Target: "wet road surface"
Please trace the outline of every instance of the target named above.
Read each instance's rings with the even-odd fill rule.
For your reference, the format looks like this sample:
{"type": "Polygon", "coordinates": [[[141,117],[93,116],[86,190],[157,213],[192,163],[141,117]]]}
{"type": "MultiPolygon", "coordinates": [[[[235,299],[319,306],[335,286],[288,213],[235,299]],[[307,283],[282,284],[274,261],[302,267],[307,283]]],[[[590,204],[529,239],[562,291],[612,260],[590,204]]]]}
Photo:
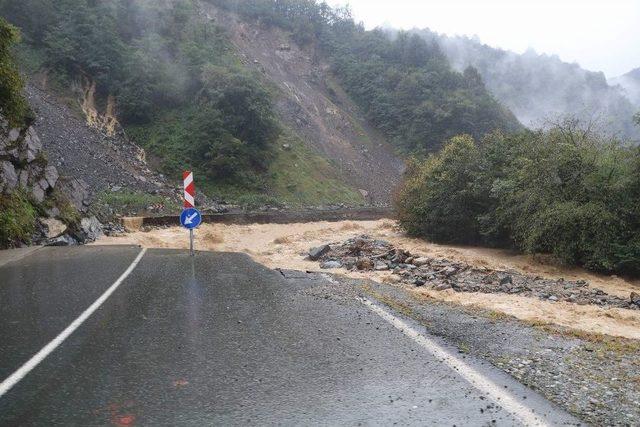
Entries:
{"type": "MultiPolygon", "coordinates": [[[[388,425],[393,423],[423,425],[523,425],[521,421],[372,310],[357,299],[357,294],[317,275],[271,271],[242,254],[201,252],[193,258],[181,250],[149,250],[115,292],[74,332],[0,399],[0,425],[313,425],[388,425]]],[[[44,248],[0,267],[0,369],[3,380],[41,349],[111,286],[141,251],[136,247],[44,248]]],[[[466,360],[481,373],[533,409],[547,425],[575,425],[576,420],[504,374],[478,362],[466,360]]]]}

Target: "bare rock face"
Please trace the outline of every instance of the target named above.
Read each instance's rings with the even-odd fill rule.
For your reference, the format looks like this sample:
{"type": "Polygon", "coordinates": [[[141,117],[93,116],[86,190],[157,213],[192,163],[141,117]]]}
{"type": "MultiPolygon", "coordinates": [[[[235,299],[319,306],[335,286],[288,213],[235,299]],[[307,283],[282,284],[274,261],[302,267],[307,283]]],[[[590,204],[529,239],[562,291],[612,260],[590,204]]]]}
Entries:
{"type": "Polygon", "coordinates": [[[56,167],[46,164],[46,160],[42,155],[43,145],[34,128],[30,126],[22,129],[16,128],[9,129],[6,120],[0,116],[0,194],[10,194],[19,188],[26,190],[36,202],[41,203],[45,200],[48,194],[57,184],[59,177],[56,167]]]}
{"type": "Polygon", "coordinates": [[[42,226],[44,232],[44,236],[49,239],[57,237],[63,234],[67,230],[67,226],[59,220],[52,218],[39,218],[39,221],[42,226]]]}
{"type": "Polygon", "coordinates": [[[14,166],[11,162],[7,161],[0,161],[0,192],[11,193],[16,187],[18,183],[18,176],[14,166]]]}

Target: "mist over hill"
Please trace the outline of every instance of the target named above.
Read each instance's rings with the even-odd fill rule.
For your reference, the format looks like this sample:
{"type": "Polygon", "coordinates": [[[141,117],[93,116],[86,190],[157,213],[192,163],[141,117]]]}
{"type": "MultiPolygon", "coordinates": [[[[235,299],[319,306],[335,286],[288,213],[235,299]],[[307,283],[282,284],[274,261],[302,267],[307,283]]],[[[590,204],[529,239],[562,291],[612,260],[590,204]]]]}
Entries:
{"type": "Polygon", "coordinates": [[[564,62],[556,55],[540,54],[531,49],[521,54],[492,47],[482,43],[476,38],[461,36],[449,36],[438,34],[428,29],[411,31],[427,40],[438,43],[454,68],[461,71],[470,66],[477,69],[492,94],[512,111],[524,125],[535,128],[548,125],[549,121],[556,121],[559,116],[571,115],[588,122],[597,122],[602,129],[624,138],[640,139],[640,132],[633,122],[633,115],[638,109],[637,75],[635,81],[631,73],[612,83],[621,84],[624,88],[608,84],[604,73],[585,70],[577,64],[564,62]]]}
{"type": "Polygon", "coordinates": [[[619,85],[625,95],[629,98],[636,108],[640,110],[640,67],[638,67],[625,74],[621,76],[615,77],[609,80],[609,83],[613,85],[619,85]]]}

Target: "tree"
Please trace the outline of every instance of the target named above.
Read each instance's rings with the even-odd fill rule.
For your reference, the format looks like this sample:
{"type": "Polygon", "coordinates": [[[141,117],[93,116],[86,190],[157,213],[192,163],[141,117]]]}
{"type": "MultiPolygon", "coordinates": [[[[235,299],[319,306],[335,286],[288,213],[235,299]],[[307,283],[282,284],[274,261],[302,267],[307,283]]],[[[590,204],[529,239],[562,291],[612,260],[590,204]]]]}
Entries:
{"type": "Polygon", "coordinates": [[[0,111],[9,121],[12,126],[22,126],[26,120],[31,120],[31,113],[26,100],[22,97],[23,82],[11,55],[11,49],[13,45],[19,41],[19,33],[16,27],[9,24],[5,19],[0,17],[0,111]]]}

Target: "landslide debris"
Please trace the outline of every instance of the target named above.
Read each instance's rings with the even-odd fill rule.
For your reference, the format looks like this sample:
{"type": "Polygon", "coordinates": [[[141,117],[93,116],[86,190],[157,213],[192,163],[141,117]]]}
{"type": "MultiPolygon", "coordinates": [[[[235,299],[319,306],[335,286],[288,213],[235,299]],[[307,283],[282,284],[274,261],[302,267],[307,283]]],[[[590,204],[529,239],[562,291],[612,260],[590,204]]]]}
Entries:
{"type": "Polygon", "coordinates": [[[526,275],[513,271],[504,271],[473,267],[467,264],[434,257],[415,256],[408,251],[397,247],[386,241],[372,238],[366,235],[361,235],[337,244],[328,245],[330,248],[315,258],[320,261],[320,267],[328,269],[341,267],[351,271],[390,271],[397,281],[404,284],[428,288],[440,291],[450,289],[456,292],[498,293],[513,294],[545,300],[552,302],[562,301],[584,305],[594,305],[606,308],[619,308],[640,310],[640,295],[632,292],[628,299],[608,294],[601,289],[590,287],[586,280],[571,281],[560,279],[556,280],[526,275]]]}

